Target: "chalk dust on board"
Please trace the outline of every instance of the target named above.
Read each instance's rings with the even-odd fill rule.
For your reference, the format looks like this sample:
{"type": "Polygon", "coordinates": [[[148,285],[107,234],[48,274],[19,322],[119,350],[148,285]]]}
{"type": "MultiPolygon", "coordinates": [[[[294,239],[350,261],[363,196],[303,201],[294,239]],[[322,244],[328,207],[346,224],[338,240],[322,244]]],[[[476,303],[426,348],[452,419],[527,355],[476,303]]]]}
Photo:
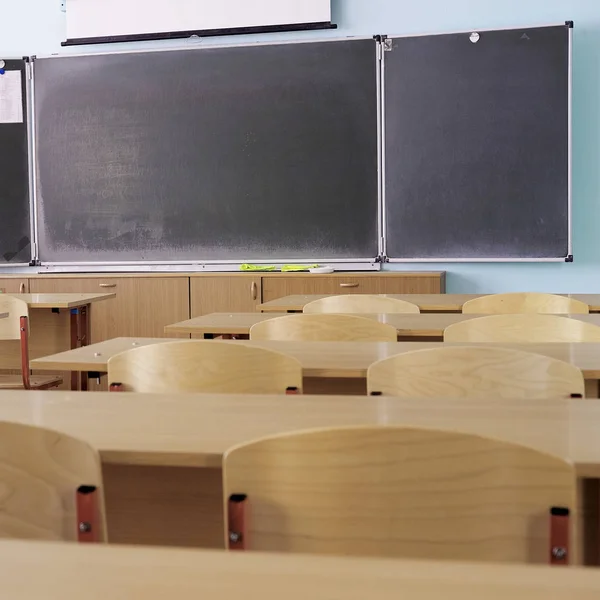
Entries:
{"type": "Polygon", "coordinates": [[[23,123],[22,79],[20,71],[7,71],[2,75],[0,75],[0,124],[15,123],[23,123]]]}

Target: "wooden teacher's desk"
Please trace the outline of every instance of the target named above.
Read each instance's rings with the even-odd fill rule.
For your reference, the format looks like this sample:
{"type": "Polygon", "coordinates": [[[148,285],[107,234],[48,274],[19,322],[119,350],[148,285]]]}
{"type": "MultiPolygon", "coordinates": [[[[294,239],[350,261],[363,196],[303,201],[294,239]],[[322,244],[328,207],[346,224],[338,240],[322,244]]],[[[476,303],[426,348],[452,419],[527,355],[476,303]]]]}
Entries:
{"type": "MultiPolygon", "coordinates": [[[[248,336],[251,327],[256,323],[281,316],[285,316],[285,313],[213,313],[164,327],[166,334],[188,334],[210,338],[220,335],[233,335],[248,336]]],[[[455,323],[480,317],[483,315],[444,314],[440,313],[420,314],[362,314],[358,316],[374,319],[393,326],[397,329],[399,340],[411,341],[416,340],[434,341],[443,340],[443,334],[446,327],[455,323]]],[[[570,315],[571,318],[588,322],[600,326],[600,313],[589,315],[570,315]]]]}
{"type": "Polygon", "coordinates": [[[537,566],[327,557],[311,555],[269,554],[250,552],[223,552],[158,548],[120,547],[112,545],[86,545],[12,541],[1,541],[0,546],[0,573],[4,598],[8,600],[67,600],[121,598],[156,600],[171,598],[182,600],[246,598],[250,600],[394,600],[401,598],[425,600],[551,600],[555,599],[594,600],[600,596],[600,571],[575,567],[559,568],[537,566]]]}
{"type": "MultiPolygon", "coordinates": [[[[600,401],[559,399],[538,401],[501,400],[486,396],[476,400],[430,399],[404,399],[381,397],[300,396],[94,393],[52,391],[48,392],[18,392],[0,393],[0,419],[50,428],[83,439],[99,450],[102,458],[110,540],[114,542],[223,548],[223,514],[221,464],[223,454],[233,446],[265,436],[297,430],[336,426],[380,425],[419,426],[478,434],[529,446],[573,461],[580,479],[600,477],[600,401]]],[[[579,502],[587,502],[588,494],[582,491],[579,502]]],[[[596,535],[598,528],[590,527],[590,535],[596,535]]]]}
{"type": "MultiPolygon", "coordinates": [[[[226,343],[250,345],[282,352],[299,360],[303,368],[305,393],[343,393],[366,394],[366,370],[374,362],[397,354],[424,349],[453,345],[461,346],[470,344],[461,344],[409,342],[386,343],[370,342],[289,342],[240,340],[226,343]]],[[[91,377],[97,377],[107,372],[107,361],[116,354],[140,346],[182,340],[159,338],[117,338],[110,340],[30,361],[33,369],[50,372],[70,370],[84,372],[91,377]]],[[[586,396],[598,398],[598,382],[600,378],[600,344],[594,343],[511,344],[489,344],[546,355],[572,364],[581,369],[586,380],[586,396]]]]}
{"type": "MultiPolygon", "coordinates": [[[[91,308],[94,303],[116,297],[115,293],[89,294],[9,294],[28,303],[29,308],[30,332],[29,348],[31,359],[66,350],[90,344],[90,324],[91,308]]],[[[21,359],[17,341],[1,341],[0,346],[0,369],[21,369],[21,359]]],[[[73,389],[77,389],[79,385],[79,373],[72,373],[69,382],[64,382],[73,389]]],[[[87,377],[84,373],[81,380],[81,389],[87,389],[87,377]]]]}
{"type": "MultiPolygon", "coordinates": [[[[390,297],[410,302],[419,306],[421,312],[461,312],[463,304],[472,299],[481,297],[488,294],[383,294],[390,297]]],[[[305,305],[312,301],[326,297],[328,295],[290,295],[258,305],[258,310],[264,312],[302,312],[305,305]]],[[[589,305],[591,312],[600,312],[600,294],[567,294],[568,297],[579,300],[589,305]]]]}

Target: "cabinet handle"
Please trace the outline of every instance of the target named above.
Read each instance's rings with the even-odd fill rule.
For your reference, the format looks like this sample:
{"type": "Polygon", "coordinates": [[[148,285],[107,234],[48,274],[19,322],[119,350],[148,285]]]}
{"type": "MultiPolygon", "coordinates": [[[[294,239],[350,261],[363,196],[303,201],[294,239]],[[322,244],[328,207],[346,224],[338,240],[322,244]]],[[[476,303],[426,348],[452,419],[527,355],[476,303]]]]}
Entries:
{"type": "Polygon", "coordinates": [[[21,282],[19,288],[19,293],[23,294],[25,291],[26,287],[24,282],[21,282]]]}
{"type": "Polygon", "coordinates": [[[106,283],[103,283],[99,284],[100,289],[101,288],[113,288],[117,287],[117,284],[115,283],[110,284],[106,283]]]}
{"type": "Polygon", "coordinates": [[[340,283],[340,287],[343,288],[354,288],[359,287],[359,283],[340,283]]]}
{"type": "Polygon", "coordinates": [[[257,300],[257,293],[258,291],[256,282],[252,282],[251,285],[251,292],[252,298],[253,300],[257,300]]]}

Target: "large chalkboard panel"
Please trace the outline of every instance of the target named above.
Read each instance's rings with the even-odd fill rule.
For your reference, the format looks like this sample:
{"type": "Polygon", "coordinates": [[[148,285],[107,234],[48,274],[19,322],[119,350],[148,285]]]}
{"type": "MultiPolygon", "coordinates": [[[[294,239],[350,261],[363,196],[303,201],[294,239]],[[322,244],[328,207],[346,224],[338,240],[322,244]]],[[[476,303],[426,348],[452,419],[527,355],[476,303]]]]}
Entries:
{"type": "Polygon", "coordinates": [[[220,260],[347,258],[375,258],[377,254],[377,116],[376,49],[373,39],[49,58],[35,61],[38,205],[40,225],[40,258],[45,262],[220,260]]]}
{"type": "Polygon", "coordinates": [[[29,163],[27,120],[27,88],[26,60],[4,60],[6,75],[0,75],[0,77],[13,76],[12,73],[19,72],[21,80],[21,94],[23,114],[23,122],[0,122],[0,264],[6,266],[29,263],[32,258],[30,238],[29,163]]]}
{"type": "Polygon", "coordinates": [[[470,33],[392,39],[392,51],[385,52],[386,154],[385,200],[387,256],[394,258],[566,258],[569,251],[569,30],[568,26],[482,32],[472,38],[470,33]]]}

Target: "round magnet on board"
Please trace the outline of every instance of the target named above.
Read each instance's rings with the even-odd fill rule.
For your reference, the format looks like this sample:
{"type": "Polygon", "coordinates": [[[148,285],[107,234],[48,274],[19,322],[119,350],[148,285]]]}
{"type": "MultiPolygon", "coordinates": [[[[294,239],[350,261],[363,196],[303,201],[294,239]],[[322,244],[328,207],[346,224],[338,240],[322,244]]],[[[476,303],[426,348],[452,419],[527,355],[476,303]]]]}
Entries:
{"type": "Polygon", "coordinates": [[[6,66],[6,62],[5,61],[0,59],[0,69],[4,70],[5,66],[6,66]]]}
{"type": "Polygon", "coordinates": [[[469,38],[472,43],[474,44],[478,42],[480,38],[480,35],[476,32],[472,32],[469,38]]]}

